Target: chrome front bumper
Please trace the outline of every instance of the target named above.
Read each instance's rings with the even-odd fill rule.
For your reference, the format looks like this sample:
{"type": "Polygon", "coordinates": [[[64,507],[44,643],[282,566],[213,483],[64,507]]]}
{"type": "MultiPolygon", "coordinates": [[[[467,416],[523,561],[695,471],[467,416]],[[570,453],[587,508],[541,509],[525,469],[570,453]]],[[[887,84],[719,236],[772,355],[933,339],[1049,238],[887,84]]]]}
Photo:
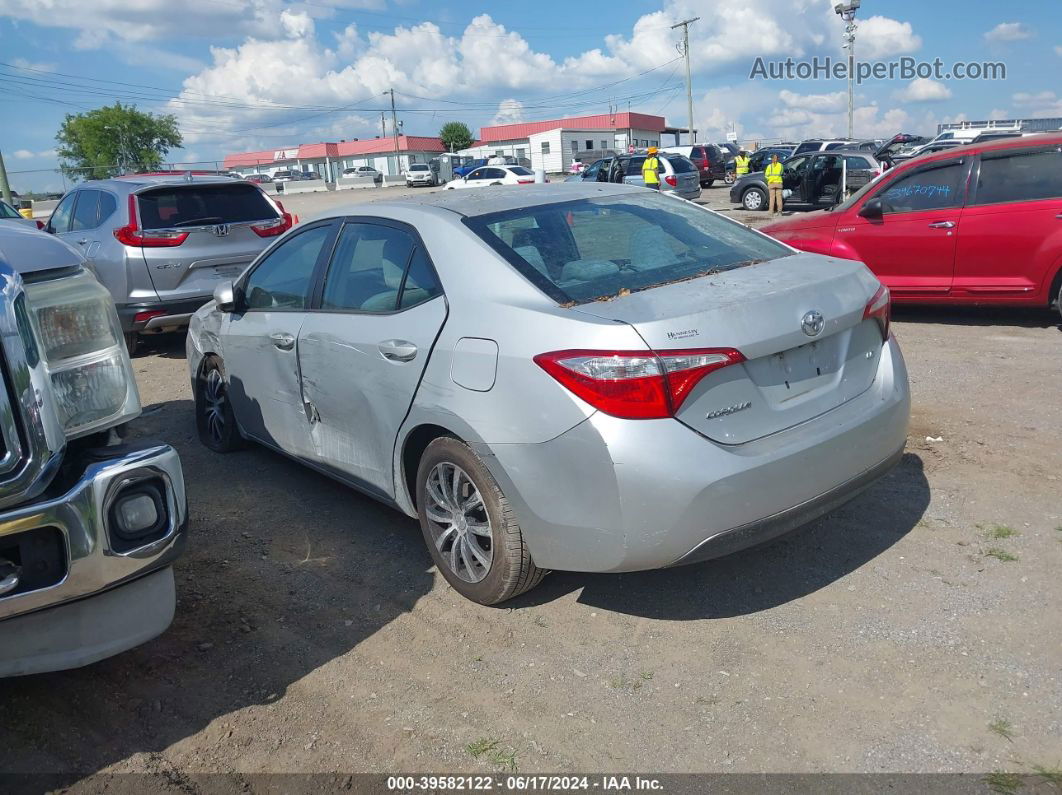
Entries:
{"type": "Polygon", "coordinates": [[[56,658],[74,662],[57,667],[85,664],[129,647],[163,631],[172,617],[172,575],[161,575],[179,555],[185,542],[188,515],[183,474],[177,452],[171,446],[150,441],[96,450],[85,455],[81,474],[59,494],[0,513],[0,541],[37,528],[56,528],[65,544],[65,573],[55,584],[20,593],[9,587],[7,595],[0,595],[0,676],[55,670],[56,658]],[[167,517],[153,540],[140,546],[126,542],[116,543],[108,516],[119,490],[143,481],[160,484],[167,517]],[[110,650],[81,659],[70,647],[70,617],[76,613],[75,623],[87,632],[108,636],[100,649],[110,650]],[[128,616],[117,615],[114,593],[144,591],[138,599],[126,600],[128,616]],[[93,604],[101,606],[102,625],[93,628],[93,604]],[[134,590],[129,584],[150,574],[160,574],[134,590]],[[152,604],[143,603],[144,595],[151,595],[152,604]],[[56,621],[46,620],[54,610],[56,621]]]}

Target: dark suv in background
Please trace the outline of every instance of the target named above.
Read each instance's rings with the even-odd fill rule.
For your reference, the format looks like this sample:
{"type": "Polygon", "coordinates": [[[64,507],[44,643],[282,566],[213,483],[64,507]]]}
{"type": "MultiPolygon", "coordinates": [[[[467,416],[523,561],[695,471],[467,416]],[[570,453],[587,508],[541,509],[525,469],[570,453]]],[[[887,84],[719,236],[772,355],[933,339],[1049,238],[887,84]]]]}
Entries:
{"type": "Polygon", "coordinates": [[[701,187],[711,187],[715,180],[725,179],[727,154],[716,144],[707,143],[682,146],[661,147],[661,151],[683,155],[693,162],[697,168],[701,187]]]}

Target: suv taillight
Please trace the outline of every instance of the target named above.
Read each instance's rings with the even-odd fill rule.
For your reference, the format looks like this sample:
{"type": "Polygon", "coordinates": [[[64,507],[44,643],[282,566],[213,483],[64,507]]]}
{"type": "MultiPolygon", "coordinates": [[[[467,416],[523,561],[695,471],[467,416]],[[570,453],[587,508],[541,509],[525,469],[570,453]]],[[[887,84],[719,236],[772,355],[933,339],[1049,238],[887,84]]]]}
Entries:
{"type": "Polygon", "coordinates": [[[656,419],[674,416],[699,381],[712,372],[746,360],[738,350],[727,348],[711,348],[660,352],[568,350],[539,354],[533,360],[564,387],[595,408],[613,416],[626,419],[656,419]]]}
{"type": "Polygon", "coordinates": [[[677,180],[676,176],[672,175],[666,175],[664,178],[665,183],[672,187],[677,186],[677,180]]]}
{"type": "Polygon", "coordinates": [[[864,320],[872,318],[878,322],[882,335],[883,341],[887,341],[890,333],[891,299],[890,292],[886,286],[881,285],[874,295],[866,305],[863,318],[864,320]]]}
{"type": "Polygon", "coordinates": [[[187,238],[190,233],[173,230],[141,230],[138,225],[137,218],[137,198],[135,194],[131,194],[128,198],[128,222],[125,226],[115,229],[113,233],[116,239],[125,245],[143,247],[173,247],[180,246],[187,238]]]}

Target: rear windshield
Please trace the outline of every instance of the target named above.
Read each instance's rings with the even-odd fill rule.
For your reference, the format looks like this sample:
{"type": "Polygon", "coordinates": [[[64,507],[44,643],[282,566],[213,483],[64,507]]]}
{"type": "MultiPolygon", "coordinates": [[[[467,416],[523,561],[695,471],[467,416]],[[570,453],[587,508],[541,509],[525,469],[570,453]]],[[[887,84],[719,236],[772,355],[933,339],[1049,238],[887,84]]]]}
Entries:
{"type": "MultiPolygon", "coordinates": [[[[139,194],[139,207],[141,224],[143,229],[155,229],[227,223],[239,223],[276,218],[279,214],[258,188],[248,184],[220,184],[183,187],[166,187],[139,194]]],[[[286,174],[278,171],[278,176],[286,174]]]]}
{"type": "Polygon", "coordinates": [[[672,198],[648,192],[644,195],[621,195],[530,207],[465,219],[466,224],[539,288],[561,304],[578,304],[722,271],[792,254],[791,250],[765,236],[701,208],[672,198]]]}
{"type": "Polygon", "coordinates": [[[519,176],[524,176],[531,175],[534,173],[524,167],[520,166],[513,166],[508,168],[510,172],[519,176]]]}
{"type": "Polygon", "coordinates": [[[692,161],[682,156],[670,156],[665,158],[669,161],[675,173],[687,173],[697,171],[697,167],[692,162],[692,161]]]}

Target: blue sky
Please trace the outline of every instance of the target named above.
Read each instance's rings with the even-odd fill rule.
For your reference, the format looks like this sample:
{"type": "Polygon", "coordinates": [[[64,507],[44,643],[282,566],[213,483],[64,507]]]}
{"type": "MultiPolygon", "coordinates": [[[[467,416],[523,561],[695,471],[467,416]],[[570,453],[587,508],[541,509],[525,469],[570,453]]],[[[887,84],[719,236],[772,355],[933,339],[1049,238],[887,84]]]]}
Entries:
{"type": "MultiPolygon", "coordinates": [[[[683,74],[670,24],[685,17],[701,16],[691,28],[695,121],[704,138],[718,139],[733,125],[744,139],[843,134],[846,125],[844,81],[748,81],[753,59],[841,57],[841,25],[828,0],[615,0],[605,13],[554,0],[531,4],[406,0],[181,0],[0,0],[0,142],[15,188],[59,188],[53,137],[65,113],[75,113],[120,99],[151,111],[176,113],[185,136],[185,149],[170,154],[174,160],[208,161],[232,152],[378,134],[382,92],[394,86],[405,132],[432,136],[443,122],[457,118],[471,125],[607,112],[609,103],[666,116],[671,124],[687,123],[683,74]]],[[[858,57],[886,61],[906,56],[922,60],[1005,62],[1006,81],[876,81],[857,88],[856,135],[882,137],[901,130],[929,134],[939,121],[963,118],[1062,116],[1062,16],[1058,0],[1032,0],[1023,4],[967,3],[945,17],[933,4],[863,0],[857,44],[858,57]]]]}

